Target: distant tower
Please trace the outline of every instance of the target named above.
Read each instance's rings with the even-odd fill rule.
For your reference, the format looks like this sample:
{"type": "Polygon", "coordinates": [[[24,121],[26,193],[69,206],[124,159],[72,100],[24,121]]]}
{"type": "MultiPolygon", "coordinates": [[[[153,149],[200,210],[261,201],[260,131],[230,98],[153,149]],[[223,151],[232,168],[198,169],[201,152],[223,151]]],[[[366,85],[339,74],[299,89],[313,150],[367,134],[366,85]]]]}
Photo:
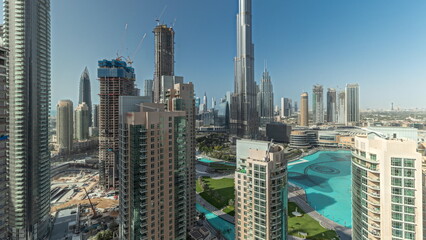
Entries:
{"type": "Polygon", "coordinates": [[[336,122],[337,119],[336,114],[336,110],[337,106],[336,103],[337,97],[336,90],[333,88],[329,88],[327,92],[327,122],[332,123],[336,122]]]}
{"type": "Polygon", "coordinates": [[[346,109],[346,124],[349,125],[357,123],[360,121],[360,117],[359,106],[360,102],[359,93],[359,85],[357,84],[347,84],[346,89],[345,95],[346,109]]]}
{"type": "Polygon", "coordinates": [[[99,104],[93,104],[93,110],[92,114],[93,118],[93,125],[91,126],[98,128],[99,126],[99,104]]]}
{"type": "Polygon", "coordinates": [[[149,79],[148,79],[144,81],[144,96],[151,97],[152,99],[153,95],[153,80],[149,79]]]}
{"type": "Polygon", "coordinates": [[[391,111],[394,111],[394,103],[392,101],[391,106],[391,111]]]}
{"type": "Polygon", "coordinates": [[[344,91],[340,91],[338,95],[338,100],[337,117],[337,122],[340,124],[345,124],[346,114],[346,106],[345,93],[344,91]]]}
{"type": "Polygon", "coordinates": [[[312,111],[313,109],[313,123],[315,124],[319,124],[324,123],[324,107],[323,90],[323,86],[321,85],[314,85],[313,90],[312,100],[313,106],[312,111]]]}
{"type": "Polygon", "coordinates": [[[73,135],[74,127],[73,120],[74,122],[73,115],[73,104],[71,100],[60,100],[57,105],[57,109],[56,128],[57,143],[59,147],[59,152],[68,154],[72,151],[73,143],[73,135]]]}
{"type": "Polygon", "coordinates": [[[273,121],[274,113],[274,108],[273,110],[274,104],[274,99],[273,86],[271,80],[271,78],[267,69],[265,65],[265,67],[260,85],[258,96],[258,111],[260,118],[261,124],[264,125],[273,121]]]}
{"type": "Polygon", "coordinates": [[[89,126],[92,126],[92,110],[91,91],[91,87],[89,73],[87,67],[86,67],[83,72],[80,79],[80,83],[79,100],[79,104],[81,104],[84,102],[86,103],[89,109],[89,116],[88,114],[89,120],[89,126]]]}
{"type": "Polygon", "coordinates": [[[174,35],[175,33],[172,27],[167,27],[167,25],[159,25],[154,28],[155,44],[155,67],[153,87],[154,95],[154,102],[160,102],[160,95],[162,87],[161,84],[161,76],[174,76],[174,35]]]}
{"type": "Polygon", "coordinates": [[[75,127],[74,134],[76,139],[81,141],[82,140],[87,140],[89,137],[89,117],[90,111],[88,105],[84,102],[77,106],[74,116],[75,127]]]}
{"type": "Polygon", "coordinates": [[[299,117],[300,117],[299,125],[302,126],[309,126],[309,117],[308,94],[309,93],[305,92],[301,94],[301,98],[300,105],[301,103],[300,109],[300,113],[299,117]]]}
{"type": "MultiPolygon", "coordinates": [[[[6,48],[0,47],[0,96],[1,94],[0,103],[1,108],[0,115],[0,136],[4,136],[0,143],[0,153],[6,153],[7,149],[8,140],[4,138],[4,137],[9,135],[8,129],[9,131],[9,114],[8,107],[9,109],[8,78],[7,64],[8,60],[8,52],[6,48]]],[[[8,239],[7,218],[7,211],[6,207],[8,203],[9,199],[4,196],[7,196],[9,191],[7,177],[7,171],[8,167],[7,154],[2,154],[0,157],[0,196],[2,196],[0,199],[0,206],[2,206],[2,214],[0,214],[0,239],[8,239]]],[[[4,35],[2,33],[1,37],[4,35]]],[[[3,29],[3,26],[0,28],[3,29]]],[[[0,46],[2,45],[0,42],[0,46]]]]}
{"type": "Polygon", "coordinates": [[[134,68],[127,66],[126,62],[117,60],[102,60],[98,62],[98,76],[100,84],[100,91],[99,128],[99,137],[100,185],[107,189],[115,187],[118,185],[118,164],[117,164],[119,144],[119,96],[130,96],[134,94],[134,87],[135,77],[134,68]]]}
{"type": "Polygon", "coordinates": [[[241,137],[250,138],[256,138],[258,134],[259,120],[257,109],[257,105],[256,84],[254,78],[254,45],[252,41],[252,0],[239,0],[239,12],[237,16],[237,55],[235,58],[235,81],[233,99],[231,105],[231,133],[235,134],[241,137]]]}

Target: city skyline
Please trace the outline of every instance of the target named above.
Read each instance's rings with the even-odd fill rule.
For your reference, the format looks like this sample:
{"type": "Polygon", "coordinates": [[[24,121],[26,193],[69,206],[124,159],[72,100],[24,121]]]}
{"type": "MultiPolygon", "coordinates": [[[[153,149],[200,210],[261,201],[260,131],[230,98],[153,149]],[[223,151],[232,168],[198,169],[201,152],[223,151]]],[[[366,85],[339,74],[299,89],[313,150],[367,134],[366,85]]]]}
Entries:
{"type": "MultiPolygon", "coordinates": [[[[402,4],[394,1],[386,2],[380,1],[372,3],[364,1],[345,4],[331,1],[328,8],[320,7],[320,3],[301,1],[283,3],[277,0],[266,3],[253,2],[255,11],[253,39],[256,44],[255,81],[260,82],[264,60],[267,59],[275,90],[281,94],[275,94],[275,105],[279,104],[279,99],[284,96],[295,100],[304,91],[309,91],[313,83],[342,90],[347,82],[356,82],[363,86],[361,109],[372,108],[390,109],[392,101],[396,108],[425,108],[420,104],[426,100],[422,90],[426,85],[423,80],[426,72],[418,63],[426,62],[426,48],[420,43],[426,41],[426,34],[418,33],[424,26],[422,21],[426,3],[417,1],[402,4]],[[276,32],[281,37],[281,41],[265,37],[276,32]],[[392,86],[403,80],[406,84],[398,91],[392,86]],[[273,21],[278,14],[283,17],[282,21],[273,21]],[[376,94],[375,89],[380,88],[384,90],[376,94]],[[355,14],[363,9],[363,16],[355,14]],[[299,18],[296,13],[304,13],[299,18]],[[324,33],[320,33],[319,28],[324,29],[324,33]],[[313,16],[307,19],[304,14],[313,16]],[[415,93],[407,91],[412,88],[415,93]]],[[[144,33],[148,33],[145,41],[133,60],[137,78],[136,83],[142,89],[144,79],[152,79],[154,62],[154,37],[152,33],[156,18],[167,5],[162,21],[168,24],[173,24],[175,17],[177,63],[176,68],[176,75],[185,75],[188,80],[195,83],[197,96],[202,96],[207,89],[209,96],[219,99],[227,91],[233,89],[233,58],[235,54],[235,17],[238,2],[221,1],[213,3],[198,3],[192,0],[186,1],[180,5],[191,5],[193,10],[189,11],[170,1],[141,1],[123,4],[107,0],[98,15],[89,14],[100,4],[96,2],[84,2],[85,8],[81,8],[82,0],[68,2],[52,2],[52,110],[60,99],[70,99],[74,102],[78,102],[78,82],[82,69],[87,65],[89,70],[93,89],[99,89],[99,84],[96,78],[96,61],[101,58],[111,58],[116,56],[117,51],[121,48],[124,56],[132,55],[144,33]],[[114,22],[111,27],[106,28],[100,19],[110,16],[116,10],[125,10],[129,12],[128,16],[114,18],[114,22]],[[76,11],[81,11],[83,24],[75,24],[75,19],[70,16],[76,11]],[[70,50],[71,43],[77,43],[81,47],[80,51],[70,50]],[[207,7],[212,11],[201,15],[197,10],[207,7]],[[209,56],[209,61],[198,61],[206,52],[209,56]],[[191,34],[192,28],[199,28],[202,34],[191,34]],[[223,17],[209,23],[220,12],[223,17]],[[208,41],[212,48],[205,49],[204,41],[208,41]],[[80,31],[87,37],[82,38],[74,33],[80,31]],[[128,23],[128,32],[124,35],[124,28],[128,23]],[[99,29],[95,34],[91,34],[94,29],[99,29]],[[220,81],[220,88],[215,84],[220,81]],[[124,38],[127,44],[122,44],[124,38]]],[[[99,99],[96,92],[92,91],[92,102],[98,103],[99,99]]]]}

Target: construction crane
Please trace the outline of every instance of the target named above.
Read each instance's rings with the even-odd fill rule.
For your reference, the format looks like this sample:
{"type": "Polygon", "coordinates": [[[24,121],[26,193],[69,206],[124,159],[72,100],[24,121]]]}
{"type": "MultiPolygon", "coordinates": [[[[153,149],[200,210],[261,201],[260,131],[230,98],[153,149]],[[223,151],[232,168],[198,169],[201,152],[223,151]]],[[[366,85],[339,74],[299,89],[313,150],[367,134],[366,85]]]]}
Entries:
{"type": "Polygon", "coordinates": [[[139,51],[142,46],[143,43],[147,35],[147,33],[144,33],[144,34],[138,45],[136,49],[132,55],[127,57],[127,63],[131,65],[133,64],[133,61],[132,58],[133,60],[135,56],[139,51]]]}
{"type": "Polygon", "coordinates": [[[155,20],[157,23],[157,25],[160,25],[160,21],[168,6],[166,4],[162,11],[159,17],[155,20]]]}
{"type": "Polygon", "coordinates": [[[93,217],[91,218],[95,218],[97,217],[97,213],[92,203],[89,195],[85,187],[83,187],[84,190],[91,206],[93,213],[93,217]]]}

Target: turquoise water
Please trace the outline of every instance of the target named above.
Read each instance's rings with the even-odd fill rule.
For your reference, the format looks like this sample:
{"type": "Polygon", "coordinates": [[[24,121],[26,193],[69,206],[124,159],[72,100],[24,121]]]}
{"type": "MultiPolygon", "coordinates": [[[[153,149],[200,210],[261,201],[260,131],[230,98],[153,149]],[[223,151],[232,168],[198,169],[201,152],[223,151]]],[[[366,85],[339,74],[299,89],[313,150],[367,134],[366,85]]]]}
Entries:
{"type": "Polygon", "coordinates": [[[198,161],[206,163],[215,163],[225,165],[232,166],[236,166],[236,164],[231,162],[221,161],[213,161],[205,158],[201,158],[199,159],[198,160],[198,161]]]}
{"type": "Polygon", "coordinates": [[[211,225],[217,230],[221,231],[223,236],[228,240],[234,240],[235,238],[235,228],[234,224],[232,224],[226,221],[214,214],[210,212],[206,209],[197,203],[196,206],[197,211],[205,214],[206,218],[211,225]]]}
{"type": "Polygon", "coordinates": [[[309,204],[321,214],[331,220],[348,227],[352,227],[351,214],[352,205],[351,204],[351,155],[350,151],[321,151],[311,155],[307,156],[300,160],[296,164],[288,166],[288,178],[290,182],[304,188],[306,192],[309,204]],[[306,162],[302,160],[307,160],[306,162]]]}

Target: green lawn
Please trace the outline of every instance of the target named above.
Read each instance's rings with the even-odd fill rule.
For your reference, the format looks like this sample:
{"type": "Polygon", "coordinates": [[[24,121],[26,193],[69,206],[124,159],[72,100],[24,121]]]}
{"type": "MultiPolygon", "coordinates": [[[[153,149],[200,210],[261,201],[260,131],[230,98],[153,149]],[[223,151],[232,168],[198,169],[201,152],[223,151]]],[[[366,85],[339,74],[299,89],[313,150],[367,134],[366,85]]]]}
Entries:
{"type": "Polygon", "coordinates": [[[226,207],[222,210],[222,211],[232,216],[233,216],[235,215],[234,206],[228,206],[226,207]]]}
{"type": "Polygon", "coordinates": [[[228,206],[230,199],[235,199],[234,192],[234,179],[231,178],[215,179],[204,177],[203,182],[209,187],[203,190],[201,186],[200,186],[198,180],[197,183],[196,189],[199,194],[208,202],[214,206],[219,209],[225,208],[228,214],[233,215],[234,213],[234,206],[228,206]]]}
{"type": "Polygon", "coordinates": [[[298,234],[298,232],[303,232],[308,234],[307,238],[314,240],[330,240],[334,238],[338,239],[336,232],[334,231],[323,228],[319,223],[307,214],[305,214],[294,202],[288,202],[288,216],[289,214],[288,223],[288,234],[301,237],[298,234]],[[304,214],[300,218],[295,216],[291,213],[295,211],[296,207],[298,212],[304,214]]]}
{"type": "Polygon", "coordinates": [[[196,192],[199,193],[203,191],[203,190],[198,181],[196,183],[196,192]]]}

